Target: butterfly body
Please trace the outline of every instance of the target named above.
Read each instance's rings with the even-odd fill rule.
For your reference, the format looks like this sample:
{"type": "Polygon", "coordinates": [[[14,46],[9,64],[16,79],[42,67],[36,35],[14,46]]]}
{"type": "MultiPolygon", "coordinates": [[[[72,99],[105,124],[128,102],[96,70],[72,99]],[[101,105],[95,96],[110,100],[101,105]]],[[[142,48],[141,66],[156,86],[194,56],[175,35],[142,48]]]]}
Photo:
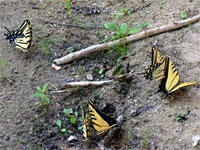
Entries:
{"type": "Polygon", "coordinates": [[[25,20],[19,29],[15,31],[9,31],[5,26],[5,28],[8,32],[7,34],[3,34],[7,37],[4,39],[10,40],[8,41],[12,44],[15,44],[15,47],[24,51],[25,53],[30,48],[32,39],[32,28],[31,24],[29,20],[25,20]]]}

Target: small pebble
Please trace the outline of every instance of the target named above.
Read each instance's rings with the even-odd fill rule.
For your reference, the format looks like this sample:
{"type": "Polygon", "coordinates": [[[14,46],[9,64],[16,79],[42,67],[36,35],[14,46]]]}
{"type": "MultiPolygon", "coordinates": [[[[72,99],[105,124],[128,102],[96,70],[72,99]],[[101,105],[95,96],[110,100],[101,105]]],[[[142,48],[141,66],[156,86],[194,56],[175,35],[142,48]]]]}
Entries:
{"type": "Polygon", "coordinates": [[[79,139],[75,136],[71,135],[68,139],[69,142],[76,141],[79,139]]]}
{"type": "Polygon", "coordinates": [[[93,77],[90,73],[89,75],[88,73],[87,78],[89,81],[93,80],[93,77]]]}
{"type": "Polygon", "coordinates": [[[192,138],[193,144],[192,142],[193,147],[197,146],[199,143],[200,139],[200,135],[195,135],[197,136],[193,136],[192,138]]]}
{"type": "Polygon", "coordinates": [[[61,66],[58,66],[53,63],[52,66],[52,68],[56,70],[60,70],[61,68],[61,66]]]}

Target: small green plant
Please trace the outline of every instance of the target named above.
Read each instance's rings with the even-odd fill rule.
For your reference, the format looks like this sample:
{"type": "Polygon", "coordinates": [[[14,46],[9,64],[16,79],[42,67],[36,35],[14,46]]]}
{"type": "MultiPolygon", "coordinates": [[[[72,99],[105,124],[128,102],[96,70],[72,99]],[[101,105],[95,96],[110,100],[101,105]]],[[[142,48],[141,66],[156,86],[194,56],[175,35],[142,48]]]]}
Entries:
{"type": "Polygon", "coordinates": [[[129,121],[125,123],[125,127],[127,130],[126,129],[127,135],[128,140],[129,139],[133,139],[134,137],[134,132],[133,132],[131,127],[132,125],[129,121]]]}
{"type": "Polygon", "coordinates": [[[119,75],[123,73],[125,69],[123,66],[118,66],[117,64],[114,68],[113,75],[119,75]]]}
{"type": "Polygon", "coordinates": [[[151,88],[148,88],[147,91],[148,95],[151,96],[153,95],[151,91],[151,88]]]}
{"type": "Polygon", "coordinates": [[[62,121],[61,120],[57,120],[56,123],[56,124],[60,129],[61,132],[64,133],[66,132],[66,129],[64,128],[62,128],[62,121]]]}
{"type": "Polygon", "coordinates": [[[79,25],[83,28],[87,30],[88,27],[75,15],[72,15],[72,16],[79,25]]]}
{"type": "Polygon", "coordinates": [[[167,2],[161,1],[160,1],[160,8],[162,8],[162,6],[167,2]]]}
{"type": "Polygon", "coordinates": [[[6,77],[5,76],[5,68],[7,63],[7,59],[5,57],[2,61],[0,58],[0,61],[1,71],[2,81],[5,81],[6,77]]]}
{"type": "Polygon", "coordinates": [[[148,145],[148,143],[150,138],[151,132],[149,132],[144,138],[141,142],[142,142],[142,145],[145,149],[148,145]]]}
{"type": "Polygon", "coordinates": [[[42,37],[43,45],[44,45],[46,54],[50,57],[51,56],[51,52],[48,47],[47,44],[46,39],[45,41],[44,37],[42,37]]]}
{"type": "Polygon", "coordinates": [[[48,82],[42,87],[44,88],[42,88],[38,86],[36,88],[38,92],[37,92],[30,96],[30,98],[36,97],[40,96],[39,97],[42,99],[34,103],[37,105],[44,106],[49,104],[50,102],[49,98],[44,94],[47,88],[49,83],[48,82]]]}
{"type": "Polygon", "coordinates": [[[32,150],[32,146],[33,145],[29,144],[29,150],[32,150]]]}
{"type": "Polygon", "coordinates": [[[181,122],[183,122],[188,119],[186,117],[186,112],[184,112],[180,114],[176,119],[176,121],[181,122]]]}
{"type": "MultiPolygon", "coordinates": [[[[121,45],[117,45],[116,43],[115,48],[121,55],[120,57],[125,55],[128,49],[127,44],[126,46],[125,38],[127,35],[136,33],[141,27],[143,27],[147,26],[147,22],[143,22],[145,23],[141,24],[137,27],[130,28],[128,31],[127,27],[128,28],[126,23],[120,24],[122,25],[118,28],[116,24],[114,23],[110,23],[104,24],[104,27],[107,29],[115,31],[115,35],[114,35],[109,39],[113,40],[116,40],[121,38],[123,39],[121,45]]],[[[108,41],[109,37],[107,35],[104,41],[108,41]]],[[[111,53],[109,50],[108,52],[111,54],[111,53]]]]}
{"type": "Polygon", "coordinates": [[[100,77],[98,78],[103,79],[104,77],[104,70],[102,69],[100,69],[99,72],[100,77]]]}
{"type": "Polygon", "coordinates": [[[72,0],[65,0],[66,4],[67,12],[68,10],[68,15],[71,16],[71,10],[70,1],[72,0]]]}
{"type": "Polygon", "coordinates": [[[141,27],[146,26],[147,26],[147,22],[144,22],[144,23],[138,26],[139,27],[134,27],[128,30],[126,29],[128,28],[126,23],[120,24],[122,25],[118,28],[116,24],[114,23],[110,23],[104,24],[104,26],[106,29],[113,30],[115,31],[115,35],[113,36],[112,37],[113,40],[116,40],[117,39],[126,37],[127,35],[136,33],[141,27]]]}
{"type": "Polygon", "coordinates": [[[187,14],[185,13],[181,13],[180,15],[182,19],[186,19],[187,18],[187,14]]]}
{"type": "Polygon", "coordinates": [[[98,94],[99,99],[102,99],[103,98],[103,94],[105,93],[102,92],[98,94]]]}
{"type": "MultiPolygon", "coordinates": [[[[69,120],[71,124],[76,125],[77,124],[77,120],[79,119],[81,122],[82,118],[83,117],[80,117],[78,118],[78,112],[75,112],[74,115],[69,113],[71,112],[69,110],[64,108],[63,112],[67,115],[67,118],[64,120],[67,121],[69,120]]],[[[82,126],[78,126],[78,130],[81,130],[82,128],[82,126]]]]}
{"type": "Polygon", "coordinates": [[[125,15],[130,15],[130,11],[129,11],[125,8],[121,7],[120,6],[118,11],[117,12],[115,21],[116,20],[117,21],[119,17],[119,14],[122,13],[125,15]]]}

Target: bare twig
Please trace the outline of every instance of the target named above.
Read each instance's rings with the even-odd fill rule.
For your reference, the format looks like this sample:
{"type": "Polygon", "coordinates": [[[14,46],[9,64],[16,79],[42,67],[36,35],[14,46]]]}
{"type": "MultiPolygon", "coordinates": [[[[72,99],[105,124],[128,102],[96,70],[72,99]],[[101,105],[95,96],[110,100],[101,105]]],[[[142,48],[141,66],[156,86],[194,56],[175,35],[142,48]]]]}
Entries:
{"type": "Polygon", "coordinates": [[[57,93],[63,93],[67,91],[65,90],[57,90],[55,91],[51,91],[50,94],[57,93]]]}
{"type": "Polygon", "coordinates": [[[47,23],[55,24],[63,26],[72,27],[80,28],[85,29],[97,29],[97,28],[101,29],[105,29],[105,30],[107,29],[102,26],[87,26],[87,25],[84,27],[80,25],[71,24],[59,23],[47,20],[41,18],[37,18],[37,19],[47,23]]]}
{"type": "Polygon", "coordinates": [[[61,58],[54,60],[54,63],[58,65],[68,63],[75,60],[88,55],[95,52],[99,52],[104,50],[110,47],[121,44],[124,44],[124,40],[125,40],[126,43],[129,43],[134,41],[141,40],[141,39],[161,33],[177,29],[188,25],[199,20],[200,20],[200,14],[190,18],[180,21],[176,21],[172,23],[158,27],[153,28],[146,31],[143,31],[137,34],[128,36],[124,39],[121,39],[107,43],[108,44],[102,44],[94,45],[76,52],[72,53],[69,54],[61,58]]]}
{"type": "Polygon", "coordinates": [[[74,82],[70,82],[63,84],[65,85],[58,89],[61,90],[71,87],[87,87],[96,86],[100,86],[113,82],[113,80],[108,80],[104,81],[86,81],[74,82]]]}
{"type": "Polygon", "coordinates": [[[50,85],[56,89],[57,92],[58,90],[58,88],[56,86],[49,82],[50,85]]]}
{"type": "Polygon", "coordinates": [[[133,75],[134,71],[133,69],[131,72],[123,74],[113,76],[112,78],[117,81],[129,81],[133,75]]]}

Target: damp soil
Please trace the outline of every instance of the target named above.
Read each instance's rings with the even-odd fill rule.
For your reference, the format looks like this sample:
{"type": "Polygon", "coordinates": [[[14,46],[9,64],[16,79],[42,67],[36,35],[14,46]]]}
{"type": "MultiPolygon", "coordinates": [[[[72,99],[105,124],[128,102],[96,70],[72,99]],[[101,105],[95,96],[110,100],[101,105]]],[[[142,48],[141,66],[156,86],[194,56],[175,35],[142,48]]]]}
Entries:
{"type": "Polygon", "coordinates": [[[73,0],[71,12],[78,17],[69,17],[64,0],[51,0],[47,1],[39,0],[26,1],[8,0],[10,1],[0,0],[0,55],[1,59],[6,58],[7,62],[5,69],[5,74],[6,80],[1,80],[0,87],[0,150],[17,150],[28,149],[38,150],[40,149],[51,150],[84,149],[98,149],[109,148],[113,149],[156,150],[188,150],[193,149],[192,144],[192,137],[200,134],[200,97],[200,88],[198,84],[190,87],[184,88],[167,97],[161,93],[157,93],[160,81],[146,81],[141,73],[146,67],[151,64],[151,50],[152,44],[156,43],[162,54],[170,56],[179,72],[180,76],[183,81],[199,81],[200,69],[200,22],[195,23],[175,31],[164,33],[135,42],[128,45],[128,50],[125,56],[118,63],[117,60],[120,55],[114,49],[110,49],[111,53],[107,51],[90,55],[62,66],[62,69],[57,71],[52,69],[51,65],[54,59],[62,57],[71,52],[80,50],[89,46],[102,43],[106,35],[111,35],[114,33],[104,29],[103,24],[115,21],[116,13],[121,6],[131,11],[131,15],[126,15],[120,14],[117,24],[127,23],[128,27],[135,27],[147,21],[148,25],[144,30],[170,23],[177,20],[181,20],[180,13],[186,13],[188,18],[197,14],[200,8],[200,2],[193,0],[172,0],[160,1],[156,0],[140,1],[142,0],[112,1],[107,0],[101,1],[85,0],[79,1],[73,0]],[[69,109],[73,115],[77,111],[79,118],[82,114],[82,108],[87,108],[86,106],[89,100],[93,100],[98,107],[103,108],[110,108],[106,111],[115,118],[122,115],[122,119],[119,131],[112,132],[118,137],[113,138],[105,137],[99,140],[91,126],[91,135],[94,138],[92,142],[87,142],[78,128],[84,122],[78,119],[76,125],[72,125],[68,120],[64,120],[68,117],[62,110],[69,109]],[[64,92],[60,93],[52,92],[61,87],[68,81],[86,81],[92,77],[94,81],[99,80],[109,80],[116,64],[124,68],[124,73],[134,70],[132,80],[128,81],[122,81],[100,87],[80,88],[69,88],[64,92]],[[16,48],[4,39],[5,27],[16,30],[26,18],[31,21],[33,30],[33,39],[30,51],[26,54],[16,48]],[[42,87],[46,82],[50,83],[45,94],[50,98],[50,103],[48,107],[40,107],[34,104],[40,98],[30,98],[30,95],[36,92],[36,86],[42,87]],[[182,122],[178,122],[176,119],[180,114],[186,112],[186,119],[182,122]],[[41,38],[44,38],[52,55],[48,56],[41,38]],[[66,133],[62,133],[60,128],[56,124],[57,119],[62,121],[62,128],[66,129],[66,133]],[[97,26],[93,28],[80,28],[81,22],[87,26],[97,26]],[[63,23],[71,25],[77,25],[76,27],[59,25],[57,23],[63,23]],[[73,135],[78,139],[70,141],[67,139],[73,135]],[[99,74],[99,70],[103,70],[104,77],[99,74]],[[54,24],[43,21],[46,20],[56,23],[54,24]]]}

